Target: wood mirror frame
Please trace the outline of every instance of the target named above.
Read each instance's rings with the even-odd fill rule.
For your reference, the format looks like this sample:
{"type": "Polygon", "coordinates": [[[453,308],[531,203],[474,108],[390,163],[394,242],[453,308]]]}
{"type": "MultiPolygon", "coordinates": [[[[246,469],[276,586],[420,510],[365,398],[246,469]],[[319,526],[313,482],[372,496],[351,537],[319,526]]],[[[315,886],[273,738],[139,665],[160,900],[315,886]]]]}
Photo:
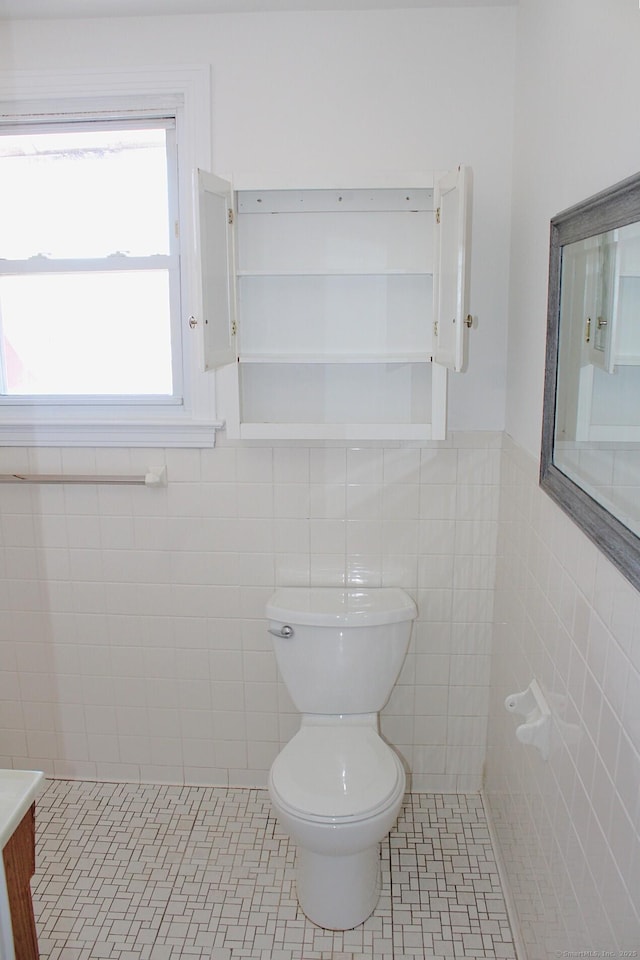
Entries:
{"type": "Polygon", "coordinates": [[[571,518],[636,588],[640,590],[640,539],[627,525],[589,494],[576,480],[572,479],[555,465],[554,458],[558,380],[558,357],[560,340],[562,263],[563,249],[566,245],[640,221],[640,174],[637,174],[561,212],[551,220],[547,332],[540,477],[540,486],[571,518]]]}

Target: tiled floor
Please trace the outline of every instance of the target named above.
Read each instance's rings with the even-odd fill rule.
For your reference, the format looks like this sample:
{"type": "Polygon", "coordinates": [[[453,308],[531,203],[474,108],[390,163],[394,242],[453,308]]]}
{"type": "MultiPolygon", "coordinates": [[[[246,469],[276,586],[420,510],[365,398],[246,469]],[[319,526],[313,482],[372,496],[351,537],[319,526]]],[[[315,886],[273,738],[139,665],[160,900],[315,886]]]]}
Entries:
{"type": "Polygon", "coordinates": [[[394,832],[382,846],[383,891],[377,910],[364,924],[352,931],[330,932],[312,925],[298,909],[294,891],[294,851],[275,822],[265,790],[252,790],[52,781],[37,802],[38,864],[33,889],[42,960],[189,960],[195,958],[222,960],[410,960],[417,958],[515,958],[513,945],[480,797],[408,794],[394,832]]]}

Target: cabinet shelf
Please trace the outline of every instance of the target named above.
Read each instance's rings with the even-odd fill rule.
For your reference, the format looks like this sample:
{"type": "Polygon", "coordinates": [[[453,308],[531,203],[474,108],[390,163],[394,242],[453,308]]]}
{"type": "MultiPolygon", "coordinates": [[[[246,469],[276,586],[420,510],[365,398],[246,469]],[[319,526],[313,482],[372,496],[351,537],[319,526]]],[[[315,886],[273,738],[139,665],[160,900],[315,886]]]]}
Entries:
{"type": "Polygon", "coordinates": [[[410,440],[418,441],[433,439],[432,424],[427,422],[401,423],[392,422],[383,424],[371,423],[322,423],[300,422],[293,423],[245,422],[240,425],[240,439],[247,440],[273,439],[288,440],[302,439],[307,440],[342,440],[346,441],[381,440],[410,440]]]}
{"type": "Polygon", "coordinates": [[[316,269],[311,268],[307,269],[294,269],[287,271],[282,270],[272,271],[267,269],[259,270],[244,270],[240,269],[236,271],[236,276],[241,279],[246,278],[258,278],[267,277],[275,279],[294,277],[324,277],[328,278],[335,277],[355,277],[370,278],[392,276],[421,277],[431,278],[433,274],[432,270],[423,270],[394,268],[384,269],[372,268],[368,270],[364,269],[316,269]]]}
{"type": "Polygon", "coordinates": [[[240,191],[237,204],[239,216],[274,215],[288,218],[291,214],[314,218],[318,216],[353,214],[391,214],[412,215],[422,213],[434,213],[434,190],[423,186],[414,187],[382,186],[372,187],[358,186],[350,188],[295,188],[256,190],[245,189],[240,191]]]}
{"type": "Polygon", "coordinates": [[[410,358],[422,359],[432,354],[432,277],[412,274],[388,276],[372,275],[318,275],[311,276],[251,277],[240,281],[240,313],[238,351],[240,358],[296,358],[325,358],[328,363],[335,357],[340,362],[348,362],[349,358],[381,359],[410,358]]]}
{"type": "Polygon", "coordinates": [[[387,354],[355,355],[347,354],[343,355],[335,354],[288,354],[284,353],[264,354],[243,354],[238,357],[239,364],[321,364],[325,365],[340,364],[401,364],[432,363],[432,355],[420,352],[399,355],[387,354]]]}

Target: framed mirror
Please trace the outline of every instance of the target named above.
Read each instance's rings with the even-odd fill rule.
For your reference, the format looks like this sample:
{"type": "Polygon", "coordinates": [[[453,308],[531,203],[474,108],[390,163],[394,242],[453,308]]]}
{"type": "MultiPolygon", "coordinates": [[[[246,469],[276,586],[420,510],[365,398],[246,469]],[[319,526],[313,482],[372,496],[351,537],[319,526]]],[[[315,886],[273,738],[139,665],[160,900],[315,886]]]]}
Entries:
{"type": "Polygon", "coordinates": [[[558,503],[634,585],[640,590],[640,173],[558,214],[551,222],[548,315],[540,483],[543,489],[558,503]]]}

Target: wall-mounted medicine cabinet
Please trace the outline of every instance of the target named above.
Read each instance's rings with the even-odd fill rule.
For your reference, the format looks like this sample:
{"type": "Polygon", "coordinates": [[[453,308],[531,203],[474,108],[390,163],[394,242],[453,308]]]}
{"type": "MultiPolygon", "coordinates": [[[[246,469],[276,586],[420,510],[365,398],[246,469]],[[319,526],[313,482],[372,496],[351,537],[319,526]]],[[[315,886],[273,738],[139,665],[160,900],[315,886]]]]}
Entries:
{"type": "Polygon", "coordinates": [[[447,369],[462,371],[467,307],[466,271],[470,193],[468,169],[461,167],[440,180],[402,186],[290,189],[241,189],[199,170],[198,174],[205,357],[206,368],[217,370],[218,411],[225,419],[228,437],[246,439],[443,439],[446,432],[447,369]]]}

